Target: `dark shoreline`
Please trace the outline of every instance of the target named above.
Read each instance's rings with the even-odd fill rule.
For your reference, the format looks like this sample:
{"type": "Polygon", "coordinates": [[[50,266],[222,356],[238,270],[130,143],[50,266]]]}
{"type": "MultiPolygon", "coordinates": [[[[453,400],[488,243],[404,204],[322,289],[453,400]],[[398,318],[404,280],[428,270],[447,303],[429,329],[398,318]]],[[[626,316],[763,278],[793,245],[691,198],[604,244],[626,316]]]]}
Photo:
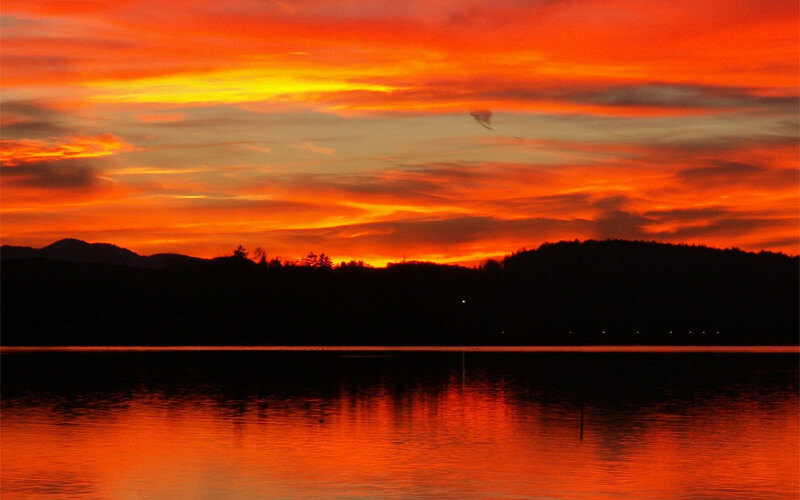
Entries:
{"type": "Polygon", "coordinates": [[[687,353],[759,353],[800,354],[800,345],[754,345],[748,346],[668,345],[653,345],[649,346],[633,345],[549,346],[363,346],[241,346],[110,346],[0,346],[0,353],[51,352],[215,352],[235,352],[239,351],[254,352],[262,351],[267,352],[465,352],[510,353],[687,353]]]}
{"type": "Polygon", "coordinates": [[[158,268],[138,266],[140,256],[116,247],[71,243],[67,254],[16,258],[2,251],[0,341],[4,345],[256,345],[433,345],[442,346],[487,345],[555,346],[562,345],[800,345],[800,258],[766,252],[758,253],[654,243],[611,240],[549,244],[474,268],[414,262],[375,269],[358,263],[293,265],[270,262],[256,263],[241,255],[211,260],[173,259],[158,268]],[[121,251],[125,262],[110,262],[121,251]]]}

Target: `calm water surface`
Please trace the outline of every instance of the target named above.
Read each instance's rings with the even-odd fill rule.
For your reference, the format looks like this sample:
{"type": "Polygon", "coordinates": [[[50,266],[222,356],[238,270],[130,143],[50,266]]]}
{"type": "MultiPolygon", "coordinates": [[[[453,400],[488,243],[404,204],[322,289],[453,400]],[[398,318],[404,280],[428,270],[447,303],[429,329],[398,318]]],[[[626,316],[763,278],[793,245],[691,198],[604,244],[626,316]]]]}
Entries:
{"type": "Polygon", "coordinates": [[[553,498],[797,498],[800,493],[800,420],[798,416],[798,354],[774,353],[618,353],[468,352],[463,358],[460,352],[266,351],[124,352],[5,352],[0,359],[2,372],[0,482],[2,498],[553,498]]]}

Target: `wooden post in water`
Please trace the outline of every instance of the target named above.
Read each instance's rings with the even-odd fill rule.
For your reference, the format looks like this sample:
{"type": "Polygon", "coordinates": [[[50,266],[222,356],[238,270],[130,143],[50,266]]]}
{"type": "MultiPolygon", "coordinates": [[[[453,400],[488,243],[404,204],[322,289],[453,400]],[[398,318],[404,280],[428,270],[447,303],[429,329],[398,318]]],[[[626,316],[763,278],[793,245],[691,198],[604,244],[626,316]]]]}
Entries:
{"type": "Polygon", "coordinates": [[[579,376],[579,397],[580,419],[580,441],[583,441],[584,433],[584,381],[585,375],[582,371],[579,376]]]}
{"type": "Polygon", "coordinates": [[[462,348],[462,392],[466,391],[465,390],[465,352],[462,348]]]}

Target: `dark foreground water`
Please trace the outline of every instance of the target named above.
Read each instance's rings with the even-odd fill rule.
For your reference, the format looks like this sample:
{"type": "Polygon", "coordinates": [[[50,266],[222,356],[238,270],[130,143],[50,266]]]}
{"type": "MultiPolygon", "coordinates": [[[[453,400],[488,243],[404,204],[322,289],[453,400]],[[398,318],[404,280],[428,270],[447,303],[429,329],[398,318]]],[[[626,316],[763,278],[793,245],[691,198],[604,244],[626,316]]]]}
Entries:
{"type": "Polygon", "coordinates": [[[531,353],[451,352],[336,352],[171,351],[165,352],[5,352],[0,358],[2,373],[0,476],[2,498],[495,498],[797,498],[800,493],[800,421],[798,417],[798,355],[770,353],[531,353]]]}

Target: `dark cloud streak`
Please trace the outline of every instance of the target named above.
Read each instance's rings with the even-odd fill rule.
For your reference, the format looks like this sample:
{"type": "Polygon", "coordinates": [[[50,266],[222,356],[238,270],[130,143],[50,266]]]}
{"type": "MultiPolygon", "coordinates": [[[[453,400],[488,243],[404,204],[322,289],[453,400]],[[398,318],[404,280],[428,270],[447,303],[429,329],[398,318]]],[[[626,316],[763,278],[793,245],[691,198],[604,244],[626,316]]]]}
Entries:
{"type": "Polygon", "coordinates": [[[94,187],[99,181],[97,170],[90,162],[82,159],[69,159],[57,161],[32,163],[15,166],[3,166],[0,170],[4,178],[15,184],[46,189],[84,189],[94,187]]]}
{"type": "Polygon", "coordinates": [[[493,113],[489,110],[477,110],[470,113],[477,123],[486,129],[493,130],[491,126],[491,121],[493,113]]]}
{"type": "Polygon", "coordinates": [[[763,167],[738,162],[715,160],[708,166],[698,167],[681,170],[677,175],[680,179],[698,181],[711,181],[715,182],[737,180],[742,177],[748,177],[766,171],[763,167]]]}

